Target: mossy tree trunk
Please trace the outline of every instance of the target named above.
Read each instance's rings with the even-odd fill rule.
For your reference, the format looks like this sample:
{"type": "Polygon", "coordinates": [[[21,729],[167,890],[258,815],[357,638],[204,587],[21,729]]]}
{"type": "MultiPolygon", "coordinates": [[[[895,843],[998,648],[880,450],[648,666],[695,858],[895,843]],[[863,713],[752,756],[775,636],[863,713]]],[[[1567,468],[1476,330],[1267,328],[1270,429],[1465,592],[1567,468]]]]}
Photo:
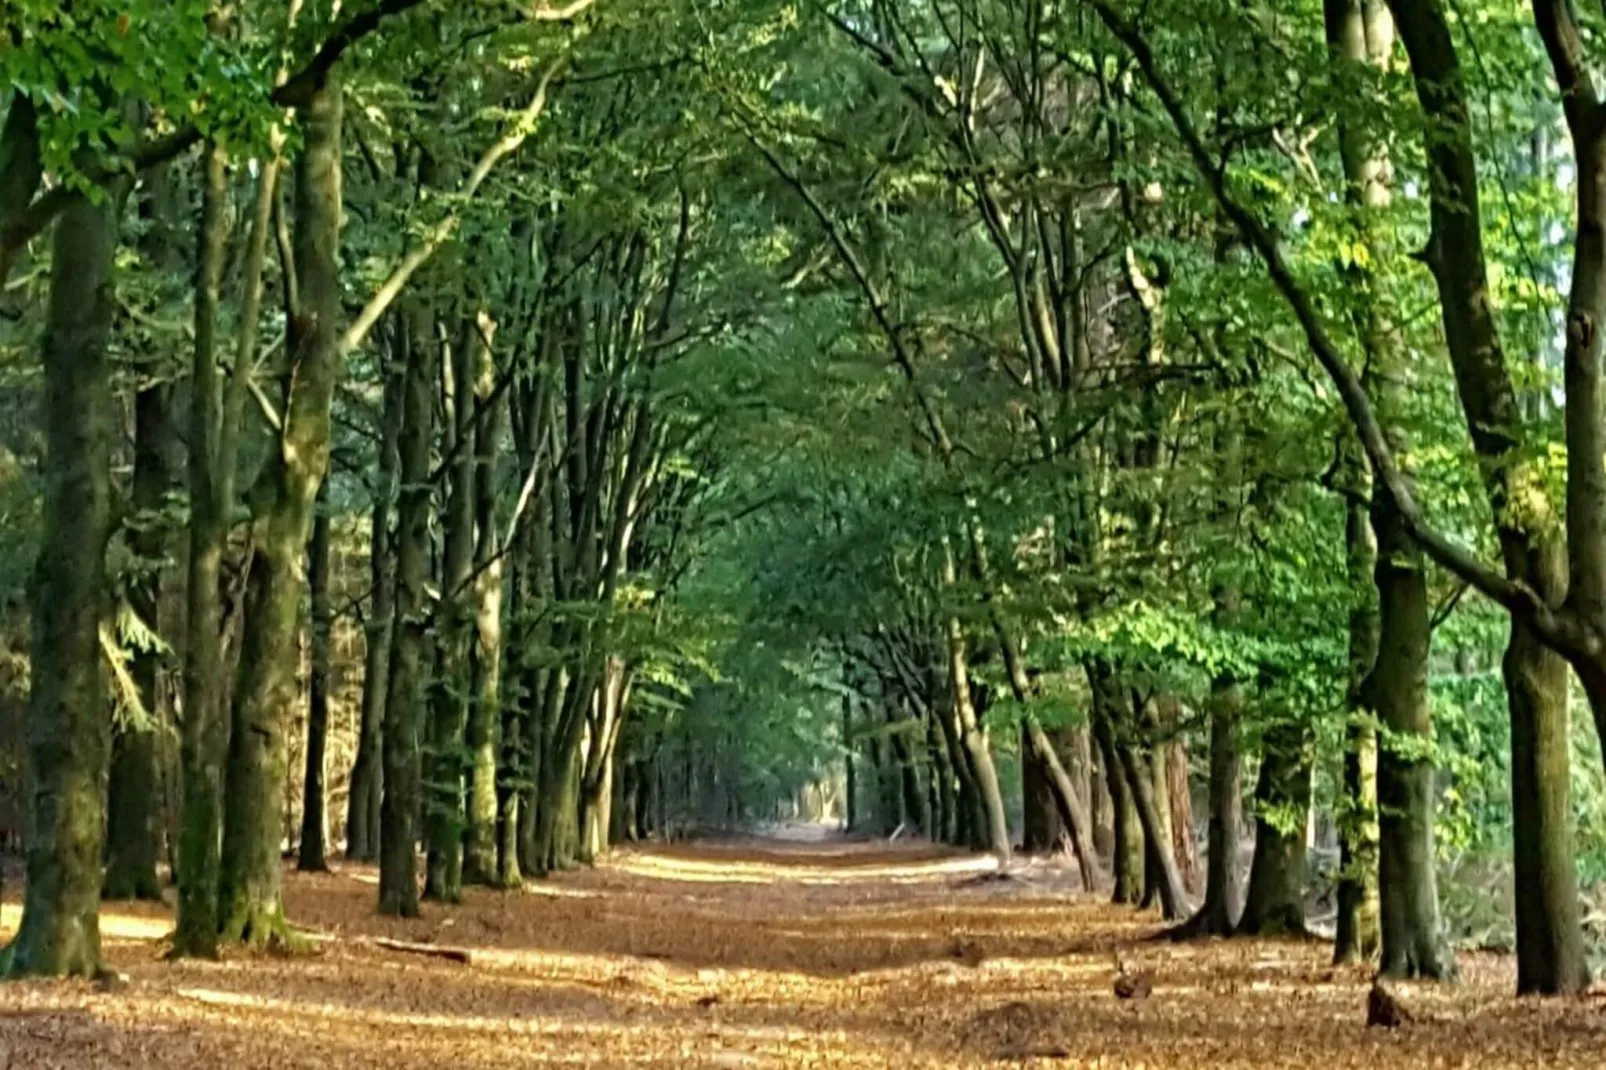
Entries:
{"type": "Polygon", "coordinates": [[[55,224],[48,317],[42,348],[45,449],[42,529],[31,587],[32,628],[27,750],[29,772],[27,870],[21,927],[0,957],[0,972],[7,976],[91,976],[101,970],[99,916],[104,835],[104,787],[109,755],[108,702],[100,630],[107,609],[104,556],[110,529],[111,376],[106,342],[113,314],[112,275],[123,189],[96,202],[76,195],[55,224]]]}
{"type": "MultiPolygon", "coordinates": [[[[215,956],[218,936],[218,894],[224,767],[231,725],[228,713],[228,658],[222,594],[222,565],[235,504],[237,442],[249,375],[234,374],[225,390],[220,376],[216,341],[218,309],[226,239],[227,161],[220,146],[208,145],[205,155],[196,291],[188,466],[190,511],[180,763],[183,784],[178,852],[178,908],[172,950],[175,955],[215,956]]],[[[273,207],[278,198],[279,159],[274,156],[261,167],[244,270],[244,290],[235,349],[235,366],[242,369],[254,363],[267,243],[273,207]]]]}
{"type": "Polygon", "coordinates": [[[292,362],[277,449],[269,456],[252,492],[254,554],[250,569],[226,776],[224,834],[219,883],[219,931],[224,940],[260,943],[281,940],[287,935],[282,905],[280,851],[284,833],[280,799],[286,773],[288,731],[299,704],[296,672],[301,600],[306,587],[305,558],[317,497],[329,461],[331,401],[340,370],[339,232],[341,213],[341,91],[333,79],[318,89],[301,113],[305,143],[296,170],[294,256],[300,300],[289,341],[292,362]]]}

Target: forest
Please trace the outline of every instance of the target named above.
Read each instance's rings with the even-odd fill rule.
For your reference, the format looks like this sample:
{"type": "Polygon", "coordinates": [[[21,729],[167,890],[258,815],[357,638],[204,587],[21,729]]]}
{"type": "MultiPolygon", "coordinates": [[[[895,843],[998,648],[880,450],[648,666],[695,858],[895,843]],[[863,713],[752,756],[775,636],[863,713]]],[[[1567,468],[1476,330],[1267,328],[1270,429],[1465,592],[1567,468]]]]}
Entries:
{"type": "Polygon", "coordinates": [[[8,0],[0,5],[0,922],[0,1065],[787,1065],[1304,1065],[1592,1065],[1606,1038],[1594,977],[1606,950],[1606,4],[1555,0],[8,0]]]}

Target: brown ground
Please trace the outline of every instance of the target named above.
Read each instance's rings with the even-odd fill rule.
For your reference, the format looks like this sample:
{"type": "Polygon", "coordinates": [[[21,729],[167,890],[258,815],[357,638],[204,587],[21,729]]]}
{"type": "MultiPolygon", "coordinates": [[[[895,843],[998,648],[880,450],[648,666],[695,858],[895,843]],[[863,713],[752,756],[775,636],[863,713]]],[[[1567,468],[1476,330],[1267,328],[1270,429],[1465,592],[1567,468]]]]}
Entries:
{"type": "MultiPolygon", "coordinates": [[[[1485,957],[1463,959],[1465,983],[1450,990],[1406,989],[1403,997],[1421,1021],[1396,1033],[1364,1029],[1365,973],[1329,970],[1325,945],[1236,941],[1177,946],[1148,940],[1156,921],[1070,892],[1062,869],[1039,865],[1017,881],[977,880],[986,864],[929,848],[751,841],[622,853],[610,864],[509,893],[473,891],[457,909],[427,907],[424,919],[406,923],[373,916],[375,873],[357,866],[319,877],[288,876],[288,906],[292,919],[321,935],[317,954],[170,965],[159,959],[169,919],[161,908],[108,907],[103,923],[110,961],[130,976],[128,988],[110,993],[86,983],[0,985],[0,1070],[26,1067],[281,1070],[375,1067],[510,1070],[544,1065],[688,1067],[954,1067],[1017,1064],[1193,1070],[1238,1067],[1345,1068],[1606,1067],[1606,1000],[1516,1001],[1509,961],[1485,957]],[[1147,1001],[1123,1002],[1112,994],[1115,947],[1155,985],[1147,1001]],[[469,949],[470,964],[378,947],[376,937],[469,949]]],[[[15,901],[6,903],[1,928],[15,928],[15,901]]]]}

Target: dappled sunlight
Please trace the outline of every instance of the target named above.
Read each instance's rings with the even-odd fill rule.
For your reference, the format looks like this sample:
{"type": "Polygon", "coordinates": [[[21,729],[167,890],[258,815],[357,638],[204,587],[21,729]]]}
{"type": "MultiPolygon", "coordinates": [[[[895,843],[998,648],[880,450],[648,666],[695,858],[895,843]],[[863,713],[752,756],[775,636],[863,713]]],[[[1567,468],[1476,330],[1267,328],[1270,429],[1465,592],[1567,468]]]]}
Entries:
{"type": "MultiPolygon", "coordinates": [[[[698,883],[751,883],[766,884],[789,882],[807,885],[836,885],[856,883],[928,883],[952,877],[996,871],[998,862],[990,856],[965,855],[933,860],[833,866],[778,852],[760,861],[744,861],[733,858],[696,858],[677,855],[631,852],[610,861],[606,868],[621,872],[653,877],[664,880],[698,883]]],[[[837,858],[853,857],[844,853],[837,858]]]]}
{"type": "MultiPolygon", "coordinates": [[[[125,904],[113,904],[103,909],[100,916],[100,931],[103,942],[140,942],[164,939],[172,932],[172,919],[159,904],[152,904],[145,907],[152,913],[140,914],[125,911],[125,904]]],[[[16,931],[21,919],[21,902],[8,902],[0,905],[0,932],[8,937],[16,931]]]]}
{"type": "MultiPolygon", "coordinates": [[[[911,847],[821,844],[817,852],[754,843],[625,853],[594,869],[574,871],[509,892],[470,888],[458,907],[427,904],[420,919],[378,918],[365,866],[323,875],[286,874],[287,905],[293,922],[319,935],[310,953],[290,957],[234,953],[219,962],[161,961],[169,921],[161,905],[108,905],[103,916],[109,958],[131,981],[116,993],[83,982],[0,987],[0,1049],[11,1053],[7,1067],[225,1067],[229,1070],[359,1067],[486,1070],[544,1066],[943,1068],[1013,1065],[1023,1047],[1058,1052],[1053,1065],[1188,1070],[1252,1068],[1476,1066],[1507,1070],[1531,1066],[1539,1051],[1550,1068],[1598,1067],[1606,1029],[1598,1003],[1515,1001],[1511,961],[1488,955],[1463,957],[1464,984],[1440,989],[1410,985],[1404,994],[1423,1020],[1411,1030],[1383,1037],[1363,1028],[1367,969],[1333,967],[1322,942],[1233,940],[1177,944],[1152,938],[1162,929],[1155,915],[1110,905],[1079,890],[1073,865],[1041,865],[1019,879],[975,881],[993,862],[911,847]],[[1154,978],[1153,996],[1129,1003],[1112,993],[1116,952],[1154,978]]],[[[17,904],[6,903],[0,920],[15,925],[17,904]]]]}

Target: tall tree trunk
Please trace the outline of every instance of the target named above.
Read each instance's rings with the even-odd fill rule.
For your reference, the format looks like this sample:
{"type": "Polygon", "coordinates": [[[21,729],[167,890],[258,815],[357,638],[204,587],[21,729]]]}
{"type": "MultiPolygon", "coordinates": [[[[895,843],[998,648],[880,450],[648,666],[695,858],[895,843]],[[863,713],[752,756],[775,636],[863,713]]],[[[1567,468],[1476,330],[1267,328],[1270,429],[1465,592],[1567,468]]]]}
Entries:
{"type": "Polygon", "coordinates": [[[1093,822],[1094,841],[1098,857],[1102,860],[1109,860],[1112,871],[1119,868],[1115,829],[1116,821],[1116,805],[1109,786],[1109,779],[1101,748],[1090,725],[1089,738],[1089,783],[1090,815],[1093,822]]]}
{"type": "Polygon", "coordinates": [[[1303,934],[1307,931],[1304,902],[1307,850],[1306,825],[1311,789],[1311,740],[1308,726],[1284,720],[1267,728],[1256,795],[1257,836],[1244,909],[1236,932],[1244,935],[1303,934]]]}
{"type": "Polygon", "coordinates": [[[616,748],[623,714],[627,687],[625,666],[619,657],[610,656],[605,664],[600,683],[591,702],[590,746],[584,760],[581,774],[579,859],[590,865],[600,859],[607,850],[616,748]]]}
{"type": "MultiPolygon", "coordinates": [[[[1579,914],[1570,783],[1570,757],[1567,668],[1563,660],[1521,622],[1514,619],[1502,666],[1512,721],[1512,772],[1513,834],[1516,880],[1525,893],[1515,896],[1519,992],[1561,994],[1578,991],[1589,984],[1579,914]]],[[[1550,566],[1560,572],[1560,554],[1551,554],[1550,566]]]]}
{"type": "Polygon", "coordinates": [[[1379,867],[1382,974],[1390,977],[1447,979],[1455,973],[1454,961],[1441,935],[1436,883],[1433,827],[1434,769],[1427,749],[1433,736],[1427,691],[1427,662],[1430,639],[1429,609],[1423,563],[1393,515],[1392,505],[1385,499],[1374,504],[1374,526],[1380,535],[1376,577],[1380,596],[1380,637],[1377,660],[1366,690],[1389,736],[1378,757],[1379,867]]]}
{"type": "Polygon", "coordinates": [[[1379,619],[1377,610],[1376,547],[1370,520],[1361,498],[1363,479],[1359,457],[1351,456],[1346,521],[1346,543],[1350,589],[1355,601],[1349,615],[1349,669],[1348,720],[1345,737],[1343,793],[1336,810],[1341,843],[1341,864],[1337,892],[1337,920],[1334,959],[1338,963],[1374,960],[1381,946],[1380,907],[1378,886],[1377,737],[1365,688],[1377,659],[1379,619]]]}
{"type": "Polygon", "coordinates": [[[305,140],[297,171],[294,258],[300,302],[289,343],[293,361],[277,452],[268,458],[254,488],[253,547],[227,768],[219,896],[220,936],[253,943],[282,940],[287,934],[283,913],[280,848],[285,832],[278,802],[286,774],[288,731],[299,701],[295,670],[301,599],[305,584],[305,555],[318,493],[329,461],[331,401],[340,370],[339,232],[341,212],[341,92],[333,79],[318,90],[301,113],[305,140]]]}
{"type": "MultiPolygon", "coordinates": [[[[102,891],[103,898],[157,900],[162,896],[156,870],[165,818],[159,742],[168,712],[158,692],[158,676],[166,655],[153,649],[136,651],[130,671],[143,706],[153,719],[149,724],[128,719],[114,728],[108,792],[107,856],[102,891]]],[[[129,588],[131,608],[151,630],[162,631],[162,595],[172,534],[171,523],[163,514],[176,476],[174,461],[173,390],[171,383],[157,382],[139,388],[134,399],[135,438],[132,497],[135,519],[129,526],[129,545],[141,571],[129,588]]],[[[148,225],[140,246],[148,262],[159,271],[177,273],[185,259],[176,241],[178,207],[168,164],[147,172],[141,214],[148,225]]]]}
{"type": "Polygon", "coordinates": [[[470,758],[464,867],[464,879],[472,883],[509,885],[517,880],[500,872],[498,864],[499,791],[498,770],[502,739],[501,689],[503,568],[497,528],[498,458],[504,408],[494,395],[496,368],[489,343],[495,324],[483,316],[474,332],[477,336],[474,390],[477,419],[475,434],[474,512],[475,516],[474,639],[471,662],[472,698],[467,735],[470,758]]]}
{"type": "Polygon", "coordinates": [[[952,769],[947,748],[938,724],[939,716],[937,711],[927,707],[927,750],[934,801],[934,821],[933,838],[939,842],[952,844],[958,842],[957,809],[954,773],[952,769]]]}
{"type": "Polygon", "coordinates": [[[308,571],[310,594],[311,640],[302,818],[297,868],[304,872],[326,872],[328,821],[326,800],[327,750],[331,656],[330,646],[331,616],[329,593],[330,543],[330,522],[327,485],[326,481],[318,494],[317,511],[308,548],[308,571]]]}
{"type": "Polygon", "coordinates": [[[1101,883],[1102,875],[1093,836],[1093,822],[1071,777],[1065,768],[1055,743],[1031,715],[1024,719],[1027,749],[1040,764],[1046,778],[1051,802],[1056,806],[1060,827],[1069,832],[1084,889],[1092,892],[1101,883]]]}
{"type": "Polygon", "coordinates": [[[1146,848],[1144,830],[1117,741],[1116,726],[1120,705],[1125,699],[1125,693],[1106,669],[1090,665],[1088,673],[1092,694],[1092,724],[1113,809],[1113,840],[1114,902],[1135,905],[1142,899],[1145,879],[1146,848]]]}
{"type": "Polygon", "coordinates": [[[436,619],[436,677],[430,689],[426,835],[428,848],[424,897],[456,903],[461,897],[463,867],[464,783],[468,761],[465,736],[471,699],[471,659],[476,609],[472,590],[475,452],[472,440],[472,392],[480,333],[473,326],[465,326],[450,349],[444,452],[456,455],[452,464],[444,518],[444,544],[441,563],[441,596],[436,619]]]}
{"type": "Polygon", "coordinates": [[[50,302],[43,344],[45,457],[42,529],[31,588],[32,624],[27,746],[30,776],[26,883],[20,929],[0,957],[3,975],[92,976],[101,969],[98,918],[104,833],[104,787],[109,751],[107,693],[99,631],[106,611],[104,554],[110,531],[111,380],[106,341],[112,318],[112,269],[124,188],[96,202],[77,194],[57,221],[53,247],[50,302]]]}
{"type": "Polygon", "coordinates": [[[220,380],[216,347],[217,314],[226,237],[227,164],[221,147],[208,144],[205,157],[197,272],[188,467],[190,499],[183,712],[180,753],[182,796],[178,856],[178,906],[172,953],[213,958],[217,948],[224,767],[230,732],[227,633],[222,594],[224,556],[234,509],[238,438],[249,375],[243,372],[254,364],[268,235],[279,188],[280,160],[274,155],[261,168],[244,270],[244,291],[235,348],[235,373],[225,390],[220,380]]]}
{"type": "Polygon", "coordinates": [[[389,529],[396,488],[397,457],[402,419],[402,380],[406,349],[406,325],[400,317],[395,317],[385,366],[383,404],[370,529],[370,583],[373,597],[365,631],[364,673],[357,750],[351,774],[348,799],[346,855],[351,860],[374,861],[378,852],[383,761],[382,742],[396,583],[395,547],[389,529]]]}
{"type": "MultiPolygon", "coordinates": [[[[1335,961],[1371,959],[1382,942],[1386,960],[1391,946],[1399,954],[1411,914],[1431,913],[1431,941],[1437,941],[1437,907],[1416,902],[1422,893],[1432,894],[1431,800],[1393,784],[1401,803],[1409,796],[1414,812],[1398,815],[1398,821],[1422,828],[1428,838],[1426,859],[1416,857],[1397,836],[1390,845],[1387,822],[1378,828],[1378,792],[1394,774],[1392,765],[1377,769],[1376,735],[1366,717],[1374,712],[1393,728],[1413,733],[1428,729],[1425,690],[1428,626],[1424,565],[1382,485],[1374,488],[1369,533],[1357,514],[1366,482],[1357,442],[1345,442],[1346,543],[1351,584],[1360,602],[1350,611],[1351,713],[1345,762],[1345,795],[1339,816],[1343,848],[1335,961]],[[1392,878],[1403,884],[1379,901],[1379,856],[1392,854],[1392,878]],[[1376,587],[1376,600],[1358,594],[1369,580],[1376,587]],[[1426,886],[1419,870],[1428,865],[1426,886]],[[1380,631],[1384,653],[1378,656],[1380,631]]],[[[1371,254],[1367,265],[1351,268],[1362,301],[1358,314],[1367,355],[1367,380],[1395,456],[1409,456],[1400,406],[1406,370],[1385,303],[1385,292],[1373,276],[1389,262],[1390,251],[1378,236],[1376,213],[1387,208],[1391,199],[1387,145],[1364,124],[1346,120],[1339,127],[1348,202],[1360,213],[1360,229],[1371,254]]],[[[1388,65],[1393,49],[1393,23],[1384,0],[1326,0],[1327,39],[1337,69],[1365,74],[1388,65]]]]}
{"type": "MultiPolygon", "coordinates": [[[[1552,606],[1560,604],[1568,582],[1556,539],[1527,528],[1533,496],[1519,489],[1530,476],[1520,456],[1524,430],[1490,302],[1479,205],[1479,186],[1466,89],[1442,0],[1388,0],[1410,60],[1419,101],[1433,134],[1425,137],[1431,198],[1431,231],[1426,258],[1438,286],[1445,334],[1470,435],[1481,460],[1508,577],[1524,583],[1552,606]]],[[[1512,795],[1516,886],[1533,891],[1517,899],[1518,991],[1569,995],[1587,985],[1571,818],[1565,670],[1524,620],[1514,620],[1503,666],[1512,723],[1512,795]]]]}
{"type": "MultiPolygon", "coordinates": [[[[850,832],[858,826],[859,817],[856,807],[856,774],[855,751],[852,711],[852,697],[845,685],[841,697],[841,734],[845,771],[844,830],[850,832]]],[[[848,675],[844,671],[844,681],[848,675]]]]}
{"type": "Polygon", "coordinates": [[[1190,767],[1188,752],[1185,740],[1177,738],[1164,743],[1157,755],[1157,761],[1163,762],[1170,812],[1173,850],[1183,889],[1191,894],[1198,891],[1199,875],[1189,771],[1190,767]]]}
{"type": "Polygon", "coordinates": [[[595,675],[582,670],[568,681],[559,704],[548,710],[553,716],[544,735],[537,806],[534,855],[534,873],[544,876],[573,866],[578,845],[578,797],[586,707],[597,686],[595,675]]]}
{"type": "MultiPolygon", "coordinates": [[[[986,732],[982,729],[975,705],[970,682],[967,648],[962,625],[957,616],[949,616],[945,622],[949,673],[954,712],[960,741],[969,762],[986,817],[987,846],[1003,866],[1007,865],[1013,852],[1001,788],[986,732]]],[[[944,542],[943,586],[951,591],[957,584],[957,572],[951,548],[944,542]]]]}
{"type": "Polygon", "coordinates": [[[435,320],[427,298],[411,299],[405,310],[406,361],[402,388],[402,428],[398,458],[399,492],[397,505],[395,618],[392,631],[382,743],[384,762],[380,835],[379,913],[414,918],[419,912],[416,853],[421,782],[421,736],[424,723],[428,669],[426,661],[431,497],[429,477],[434,418],[433,391],[436,369],[435,320]]]}
{"type": "MultiPolygon", "coordinates": [[[[115,729],[107,794],[107,853],[102,895],[108,899],[160,900],[162,889],[155,873],[160,840],[157,746],[163,704],[158,691],[158,676],[164,656],[157,650],[136,651],[130,671],[149,721],[129,717],[115,729]]],[[[139,390],[135,399],[135,440],[132,496],[136,519],[129,533],[130,546],[141,570],[129,592],[130,607],[148,628],[159,632],[162,582],[168,539],[167,523],[161,516],[172,479],[171,384],[158,383],[139,390]]]]}
{"type": "MultiPolygon", "coordinates": [[[[1213,681],[1209,701],[1210,725],[1210,756],[1208,838],[1204,901],[1191,920],[1177,930],[1177,935],[1229,936],[1235,931],[1239,909],[1238,867],[1242,795],[1240,750],[1238,732],[1243,703],[1241,688],[1231,674],[1221,674],[1213,681]]],[[[1217,607],[1228,606],[1227,616],[1236,612],[1236,592],[1222,591],[1217,593],[1217,607]]]]}

